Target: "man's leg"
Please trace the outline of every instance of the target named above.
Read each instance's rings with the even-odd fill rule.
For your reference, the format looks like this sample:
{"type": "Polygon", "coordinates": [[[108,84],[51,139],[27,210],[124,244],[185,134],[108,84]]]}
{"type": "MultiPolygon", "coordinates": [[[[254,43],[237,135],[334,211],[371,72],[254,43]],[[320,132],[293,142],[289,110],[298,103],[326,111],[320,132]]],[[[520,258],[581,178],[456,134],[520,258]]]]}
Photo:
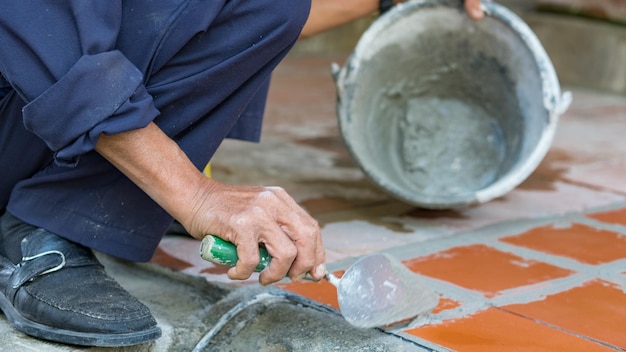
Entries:
{"type": "MultiPolygon", "coordinates": [[[[181,49],[178,36],[162,42],[155,51],[150,65],[141,68],[148,74],[146,86],[161,113],[155,122],[169,135],[176,140],[197,167],[202,169],[225,137],[229,136],[257,139],[271,72],[294,43],[308,13],[309,1],[258,1],[232,0],[227,2],[205,32],[192,35],[181,49]]],[[[30,224],[45,228],[71,240],[106,253],[136,261],[149,260],[172,219],[134,184],[96,153],[82,155],[77,167],[71,169],[51,164],[31,178],[19,182],[14,188],[7,209],[15,216],[30,224]]],[[[121,49],[133,61],[141,62],[134,56],[140,54],[124,46],[124,35],[130,35],[123,31],[121,49]]]]}
{"type": "MultiPolygon", "coordinates": [[[[114,345],[133,344],[156,338],[159,332],[145,307],[131,297],[109,278],[90,252],[76,243],[131,260],[148,260],[172,218],[125,177],[95,152],[83,155],[75,168],[55,166],[46,150],[39,150],[32,165],[26,165],[10,174],[16,185],[2,185],[12,191],[4,214],[0,219],[0,238],[24,238],[19,249],[13,241],[4,241],[2,252],[11,253],[10,258],[0,257],[0,307],[15,326],[29,334],[66,343],[114,345]],[[18,266],[17,257],[24,257],[18,266]]],[[[271,72],[293,44],[308,12],[308,1],[227,1],[205,29],[184,40],[179,35],[186,27],[175,27],[155,45],[152,60],[141,61],[141,53],[121,45],[120,49],[134,62],[146,73],[146,85],[162,114],[155,122],[178,143],[200,169],[207,161],[226,135],[251,139],[257,138],[271,72]]],[[[16,106],[8,106],[0,122],[15,128],[7,119],[21,120],[16,106]]],[[[11,144],[12,133],[7,133],[0,145],[11,144]]],[[[208,3],[201,1],[187,1],[195,6],[208,3]]],[[[7,157],[0,164],[7,164],[7,157]]]]}
{"type": "MultiPolygon", "coordinates": [[[[148,308],[128,293],[110,277],[106,273],[91,251],[41,228],[26,223],[5,210],[13,186],[23,180],[45,172],[53,165],[53,154],[39,138],[24,128],[21,116],[21,110],[24,104],[14,91],[4,91],[0,103],[0,285],[0,307],[7,318],[16,328],[30,335],[42,338],[71,344],[86,345],[121,346],[146,342],[159,337],[161,333],[148,308]]],[[[50,208],[50,216],[55,216],[54,208],[50,208]]]]}
{"type": "Polygon", "coordinates": [[[52,154],[43,141],[33,134],[25,129],[21,116],[21,110],[24,104],[14,91],[10,90],[4,96],[0,97],[0,215],[5,209],[12,189],[19,180],[29,178],[52,161],[52,154]]]}

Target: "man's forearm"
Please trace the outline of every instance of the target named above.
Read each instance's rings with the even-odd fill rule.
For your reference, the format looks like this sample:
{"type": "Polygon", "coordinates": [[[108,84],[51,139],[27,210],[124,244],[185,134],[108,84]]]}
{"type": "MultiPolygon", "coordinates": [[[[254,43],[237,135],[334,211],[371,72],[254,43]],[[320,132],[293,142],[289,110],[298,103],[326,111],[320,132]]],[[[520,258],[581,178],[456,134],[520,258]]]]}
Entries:
{"type": "Polygon", "coordinates": [[[259,283],[268,284],[280,280],[287,275],[294,279],[303,277],[307,272],[321,280],[325,271],[325,255],[318,224],[282,188],[274,187],[227,185],[207,178],[193,165],[181,149],[152,122],[147,127],[109,136],[101,135],[95,149],[107,159],[175,218],[179,220],[192,235],[199,239],[208,234],[215,234],[236,245],[239,258],[237,265],[229,270],[229,276],[233,279],[248,279],[259,262],[258,243],[263,243],[273,258],[271,264],[259,277],[259,283]]]}
{"type": "Polygon", "coordinates": [[[177,144],[161,131],[156,124],[150,123],[147,127],[114,135],[101,135],[95,149],[114,165],[168,212],[174,217],[182,221],[189,213],[184,211],[194,202],[197,195],[196,190],[206,187],[210,182],[190,161],[177,144]]]}

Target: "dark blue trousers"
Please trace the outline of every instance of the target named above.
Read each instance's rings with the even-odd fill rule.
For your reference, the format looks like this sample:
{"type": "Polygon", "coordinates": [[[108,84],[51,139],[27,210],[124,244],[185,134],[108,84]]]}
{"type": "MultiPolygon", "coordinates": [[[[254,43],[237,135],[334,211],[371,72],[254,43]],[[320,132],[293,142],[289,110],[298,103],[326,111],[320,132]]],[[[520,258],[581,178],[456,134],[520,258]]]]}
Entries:
{"type": "MultiPolygon", "coordinates": [[[[5,54],[0,54],[0,119],[0,211],[4,209],[26,222],[105,253],[136,261],[149,261],[172,218],[122,174],[93,150],[94,134],[132,129],[152,121],[177,142],[200,170],[205,166],[223,139],[228,137],[256,141],[259,136],[271,72],[293,45],[308,15],[311,0],[132,0],[118,2],[121,19],[95,15],[91,24],[74,9],[75,23],[68,23],[65,13],[54,18],[54,10],[41,15],[43,0],[8,4],[5,12],[16,12],[1,19],[0,46],[5,54]],[[102,79],[90,78],[88,69],[64,67],[64,62],[52,60],[75,50],[87,66],[95,63],[83,58],[92,51],[96,53],[108,29],[99,29],[98,20],[116,30],[113,57],[123,55],[138,71],[119,69],[119,74],[101,73],[102,79]],[[56,33],[75,33],[76,22],[81,29],[79,35],[70,35],[51,45],[39,34],[51,28],[56,33]],[[138,82],[130,98],[122,103],[116,95],[125,89],[125,76],[138,82]],[[11,31],[21,31],[35,43],[21,50],[17,39],[12,43],[11,31]],[[15,55],[5,53],[7,47],[17,48],[15,55]],[[123,83],[102,84],[106,80],[123,83]],[[88,105],[101,100],[102,104],[88,105]]],[[[101,55],[95,65],[109,61],[101,55]]]]}

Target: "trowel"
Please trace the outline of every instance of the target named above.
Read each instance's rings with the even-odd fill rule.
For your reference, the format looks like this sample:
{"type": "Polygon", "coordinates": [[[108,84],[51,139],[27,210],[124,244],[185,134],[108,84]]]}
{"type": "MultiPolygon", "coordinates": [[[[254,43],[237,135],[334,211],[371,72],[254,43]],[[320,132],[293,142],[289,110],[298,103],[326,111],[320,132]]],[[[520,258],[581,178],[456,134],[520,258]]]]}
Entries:
{"type": "MultiPolygon", "coordinates": [[[[344,318],[352,325],[361,328],[370,328],[390,325],[429,313],[437,306],[440,296],[424,284],[416,274],[412,272],[396,259],[387,254],[379,253],[373,253],[360,258],[345,271],[341,278],[326,271],[324,278],[337,288],[337,295],[340,311],[344,318]]],[[[203,259],[221,265],[234,266],[238,259],[236,248],[234,244],[212,235],[208,235],[203,239],[200,249],[200,254],[203,259]]],[[[260,246],[260,262],[254,271],[260,272],[269,265],[271,258],[266,249],[260,246]]],[[[306,276],[310,281],[313,277],[306,276]]]]}

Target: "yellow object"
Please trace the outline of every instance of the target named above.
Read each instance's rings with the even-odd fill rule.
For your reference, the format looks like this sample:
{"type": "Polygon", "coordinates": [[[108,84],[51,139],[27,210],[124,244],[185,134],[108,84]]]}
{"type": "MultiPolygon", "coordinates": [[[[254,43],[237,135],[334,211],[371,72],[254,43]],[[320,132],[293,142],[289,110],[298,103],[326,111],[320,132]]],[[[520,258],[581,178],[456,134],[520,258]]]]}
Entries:
{"type": "Polygon", "coordinates": [[[209,162],[205,167],[203,171],[204,174],[209,178],[211,178],[211,165],[209,162]]]}

